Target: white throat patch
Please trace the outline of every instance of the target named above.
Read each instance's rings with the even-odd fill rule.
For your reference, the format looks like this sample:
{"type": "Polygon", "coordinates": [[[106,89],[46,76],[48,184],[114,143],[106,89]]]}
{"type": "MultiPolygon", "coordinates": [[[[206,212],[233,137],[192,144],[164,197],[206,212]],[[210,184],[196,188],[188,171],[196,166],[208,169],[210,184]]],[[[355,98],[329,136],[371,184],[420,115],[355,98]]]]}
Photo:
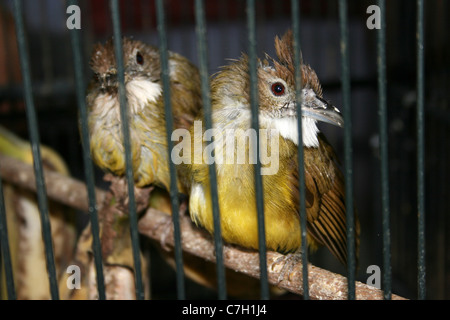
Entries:
{"type": "MultiPolygon", "coordinates": [[[[283,117],[285,118],[274,119],[271,121],[274,128],[278,130],[280,134],[283,138],[288,139],[298,145],[298,136],[297,121],[297,117],[283,117]]],[[[316,124],[316,120],[309,118],[302,117],[302,133],[303,145],[306,147],[319,147],[319,142],[317,136],[319,130],[316,124]]]]}
{"type": "Polygon", "coordinates": [[[134,108],[130,110],[135,113],[141,111],[145,107],[148,102],[155,102],[160,95],[161,95],[162,89],[161,85],[147,80],[130,80],[126,85],[126,89],[128,101],[128,105],[134,108]]]}

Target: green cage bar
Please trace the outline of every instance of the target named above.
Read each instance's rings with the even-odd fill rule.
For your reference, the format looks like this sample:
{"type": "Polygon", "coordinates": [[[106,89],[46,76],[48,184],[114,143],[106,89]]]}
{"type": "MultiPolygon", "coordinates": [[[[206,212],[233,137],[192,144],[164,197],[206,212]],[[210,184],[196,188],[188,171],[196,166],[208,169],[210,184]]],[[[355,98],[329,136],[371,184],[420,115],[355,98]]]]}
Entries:
{"type": "MultiPolygon", "coordinates": [[[[5,279],[8,298],[10,300],[16,300],[16,294],[15,290],[13,273],[9,242],[8,236],[5,205],[3,190],[3,183],[0,177],[0,249],[1,253],[0,268],[1,268],[3,262],[5,273],[5,279]]],[[[5,297],[0,297],[1,298],[5,297]]]]}
{"type": "Polygon", "coordinates": [[[342,88],[343,104],[344,132],[345,173],[346,213],[347,250],[348,254],[347,263],[348,295],[348,300],[352,300],[356,299],[355,292],[356,254],[355,249],[355,224],[353,202],[353,186],[352,131],[351,97],[350,78],[350,65],[348,31],[347,0],[339,0],[339,6],[340,38],[342,88]]]}
{"type": "Polygon", "coordinates": [[[25,27],[23,19],[23,13],[22,2],[19,0],[14,0],[14,16],[16,27],[17,40],[23,84],[25,105],[33,159],[33,163],[36,180],[36,185],[38,204],[40,214],[42,234],[45,247],[45,253],[47,269],[49,279],[50,291],[52,299],[57,300],[59,296],[55,265],[53,245],[51,235],[51,229],[49,217],[47,194],[43,173],[42,160],[40,150],[40,140],[36,113],[33,99],[28,49],[25,37],[25,27]]]}
{"type": "MultiPolygon", "coordinates": [[[[204,114],[205,130],[208,130],[212,128],[212,115],[210,91],[208,71],[208,57],[206,35],[206,26],[204,4],[204,0],[196,0],[195,3],[196,27],[197,41],[197,47],[199,59],[199,66],[201,79],[203,108],[204,114]]],[[[217,276],[218,298],[222,300],[226,299],[227,295],[226,287],[225,270],[223,258],[223,243],[221,235],[220,210],[219,209],[217,180],[215,164],[214,162],[209,162],[208,169],[210,179],[211,195],[213,211],[214,229],[214,237],[216,260],[217,276]]]]}
{"type": "MultiPolygon", "coordinates": [[[[173,130],[173,118],[171,106],[170,83],[168,57],[167,38],[165,22],[164,5],[163,0],[156,0],[156,10],[158,31],[160,46],[160,55],[163,90],[164,105],[166,125],[168,152],[170,155],[174,144],[171,138],[173,130]]],[[[181,240],[181,233],[179,219],[179,211],[178,194],[176,168],[174,162],[169,158],[170,184],[170,194],[172,209],[172,216],[174,228],[175,256],[176,267],[177,295],[178,299],[185,299],[185,286],[183,264],[183,260],[181,240]]]]}
{"type": "Polygon", "coordinates": [[[122,121],[122,131],[124,139],[124,143],[126,170],[126,175],[129,199],[129,211],[130,227],[134,265],[135,282],[136,288],[136,296],[138,300],[144,299],[144,293],[141,266],[139,237],[137,223],[137,218],[136,205],[134,191],[134,178],[132,165],[130,136],[128,118],[128,112],[126,94],[125,88],[124,69],[123,59],[122,40],[120,21],[120,14],[117,0],[111,0],[110,4],[113,27],[114,46],[117,68],[117,74],[119,85],[120,114],[122,121]]]}
{"type": "Polygon", "coordinates": [[[417,38],[417,108],[416,112],[417,128],[417,191],[418,229],[418,298],[422,300],[426,298],[426,294],[425,241],[425,154],[425,141],[424,134],[425,130],[424,107],[425,82],[424,67],[424,0],[417,0],[417,30],[416,34],[417,38]]]}
{"type": "Polygon", "coordinates": [[[380,15],[381,27],[377,32],[377,59],[378,81],[378,98],[379,132],[380,156],[381,162],[380,166],[381,170],[381,191],[382,219],[383,241],[383,266],[384,270],[383,277],[383,290],[385,299],[391,299],[392,294],[391,287],[391,256],[390,223],[389,192],[389,174],[388,151],[387,106],[386,71],[386,45],[385,0],[379,0],[378,5],[380,9],[380,15]]]}
{"type": "Polygon", "coordinates": [[[248,33],[249,55],[250,87],[250,99],[252,119],[251,124],[256,133],[256,162],[254,168],[256,203],[258,223],[258,242],[259,250],[260,272],[261,294],[261,299],[265,300],[269,299],[269,292],[267,268],[265,228],[264,219],[264,206],[262,182],[261,167],[259,156],[260,152],[259,151],[259,117],[257,75],[257,43],[256,39],[255,2],[254,0],[247,0],[247,25],[248,33]]]}
{"type": "Polygon", "coordinates": [[[298,162],[300,207],[299,214],[300,218],[301,236],[302,267],[303,296],[305,300],[309,299],[308,261],[307,225],[305,198],[306,188],[305,183],[304,160],[302,121],[302,112],[301,108],[302,102],[302,83],[301,62],[300,29],[300,9],[298,0],[292,0],[291,3],[294,44],[295,82],[296,99],[298,124],[297,128],[299,137],[298,140],[298,154],[297,152],[298,162]]]}
{"type": "MultiPolygon", "coordinates": [[[[94,169],[90,154],[90,143],[87,120],[88,122],[85,94],[85,84],[83,71],[82,44],[80,37],[81,30],[74,29],[70,30],[73,59],[74,63],[75,88],[79,113],[83,154],[83,161],[88,197],[88,209],[91,226],[91,230],[93,239],[93,244],[92,246],[96,271],[97,287],[100,301],[106,299],[101,249],[99,224],[96,200],[95,190],[94,169]]],[[[76,5],[79,1],[71,0],[66,4],[71,5],[76,5]]]]}

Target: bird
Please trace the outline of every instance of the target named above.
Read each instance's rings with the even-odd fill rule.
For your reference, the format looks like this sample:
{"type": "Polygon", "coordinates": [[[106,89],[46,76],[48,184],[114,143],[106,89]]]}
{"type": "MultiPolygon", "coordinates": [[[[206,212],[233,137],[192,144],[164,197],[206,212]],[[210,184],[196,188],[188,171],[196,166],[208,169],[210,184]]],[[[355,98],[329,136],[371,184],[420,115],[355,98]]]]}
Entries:
{"type": "MultiPolygon", "coordinates": [[[[214,158],[216,169],[221,230],[225,242],[246,248],[259,250],[254,178],[254,166],[250,159],[256,147],[250,143],[238,144],[248,138],[244,136],[251,127],[249,59],[244,52],[238,60],[233,60],[213,76],[211,82],[211,100],[214,143],[212,147],[205,144],[204,129],[195,131],[196,120],[190,130],[192,137],[190,159],[182,163],[179,168],[186,178],[183,182],[189,193],[189,212],[194,223],[214,234],[210,186],[207,161],[195,148],[194,143],[200,141],[204,147],[213,149],[215,155],[231,156],[234,161],[219,161],[220,157],[214,158]],[[235,160],[243,150],[248,153],[244,161],[235,160]]],[[[292,30],[288,30],[281,38],[275,37],[276,59],[266,55],[264,60],[258,59],[257,76],[257,87],[259,98],[259,127],[268,132],[266,141],[261,133],[261,149],[267,148],[267,154],[275,155],[274,160],[278,161],[277,170],[272,170],[271,164],[261,162],[261,170],[268,170],[262,177],[266,248],[284,254],[301,253],[301,233],[299,213],[300,207],[298,153],[298,120],[295,89],[295,71],[293,37],[292,30]],[[271,139],[279,145],[272,144],[271,139]]],[[[342,127],[344,123],[343,118],[338,109],[323,98],[322,88],[316,73],[309,65],[304,64],[301,57],[302,90],[301,111],[305,182],[305,203],[307,223],[307,242],[309,250],[313,251],[324,245],[344,265],[347,261],[346,212],[344,180],[335,151],[316,125],[319,121],[342,127]]],[[[356,223],[357,243],[359,232],[359,222],[356,223]]]]}
{"type": "MultiPolygon", "coordinates": [[[[124,36],[122,40],[124,67],[124,81],[127,99],[128,119],[130,133],[131,153],[135,191],[150,192],[145,208],[156,207],[168,215],[172,214],[169,191],[170,187],[169,156],[167,143],[166,122],[163,87],[161,73],[160,52],[158,47],[124,36]]],[[[112,183],[110,190],[123,186],[120,179],[125,175],[126,167],[120,111],[118,73],[114,48],[114,38],[103,43],[98,43],[93,47],[90,64],[93,76],[88,86],[86,99],[87,103],[88,126],[91,157],[96,165],[107,173],[104,178],[112,183]]],[[[202,106],[200,78],[198,68],[185,57],[172,51],[168,51],[168,59],[171,103],[174,129],[188,129],[202,106]]],[[[128,220],[120,219],[114,226],[114,232],[118,228],[129,231],[128,220]]],[[[122,247],[129,248],[128,237],[117,237],[118,243],[123,243],[122,247]]],[[[124,251],[117,250],[117,255],[125,256],[124,251]]],[[[114,200],[120,202],[117,192],[114,200]]],[[[156,241],[152,244],[157,245],[156,241]]]]}
{"type": "MultiPolygon", "coordinates": [[[[129,121],[133,171],[135,186],[141,188],[152,184],[169,190],[170,178],[168,160],[167,141],[159,49],[141,41],[124,37],[123,42],[124,73],[126,94],[128,103],[129,121]]],[[[126,170],[119,102],[117,67],[113,39],[109,39],[105,44],[98,43],[94,46],[90,62],[90,66],[93,72],[93,76],[88,87],[87,94],[88,125],[91,155],[94,162],[97,166],[107,172],[119,177],[123,176],[126,170]]],[[[174,129],[181,128],[189,128],[193,120],[201,108],[202,104],[199,72],[196,66],[186,58],[177,53],[169,51],[168,60],[169,68],[171,103],[174,122],[174,129]]]]}

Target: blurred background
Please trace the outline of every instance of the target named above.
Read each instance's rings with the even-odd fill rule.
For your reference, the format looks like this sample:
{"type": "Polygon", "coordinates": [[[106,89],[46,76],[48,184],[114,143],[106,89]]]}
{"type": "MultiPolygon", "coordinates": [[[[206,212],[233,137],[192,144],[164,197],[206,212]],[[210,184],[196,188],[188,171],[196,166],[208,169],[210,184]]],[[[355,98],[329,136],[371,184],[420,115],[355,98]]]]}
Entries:
{"type": "MultiPolygon", "coordinates": [[[[415,299],[417,295],[416,112],[416,9],[414,0],[387,1],[387,25],[386,36],[390,185],[390,197],[393,293],[415,299]]],[[[443,0],[425,1],[425,67],[426,203],[426,241],[427,299],[450,299],[450,161],[449,157],[450,137],[450,33],[450,2],[443,0]]],[[[353,128],[354,198],[361,222],[361,238],[360,257],[357,279],[365,283],[369,275],[366,271],[369,265],[378,265],[382,270],[382,243],[378,125],[376,31],[366,28],[367,8],[375,2],[350,0],[348,4],[353,128]]],[[[73,177],[83,180],[84,175],[78,125],[70,35],[66,25],[66,2],[58,0],[23,1],[31,66],[33,93],[38,116],[41,142],[56,150],[66,162],[73,177]]],[[[338,4],[336,0],[302,0],[301,5],[301,45],[304,61],[316,71],[323,87],[324,97],[342,110],[342,104],[338,4]]],[[[0,0],[0,124],[27,140],[28,135],[11,0],[0,0]]],[[[237,58],[248,49],[244,1],[234,0],[205,1],[207,24],[210,75],[216,72],[231,59],[237,58]]],[[[194,0],[167,0],[166,7],[169,49],[184,55],[197,64],[194,0]]],[[[109,0],[79,1],[80,7],[86,82],[90,79],[89,58],[94,43],[103,42],[112,36],[109,0]]],[[[273,39],[277,35],[282,35],[291,25],[290,2],[259,0],[257,4],[257,43],[260,56],[267,52],[274,57],[273,39]]],[[[120,1],[123,34],[158,46],[154,0],[120,1]]],[[[177,298],[174,272],[150,248],[152,257],[152,297],[157,298],[177,298]]],[[[326,250],[320,250],[309,258],[318,266],[345,275],[346,269],[326,250]]],[[[343,130],[324,124],[320,127],[343,161],[343,130]]],[[[188,281],[187,298],[215,298],[216,294],[188,281]]],[[[77,216],[80,231],[87,222],[87,215],[80,212],[77,216]]],[[[97,186],[103,186],[103,173],[97,170],[97,186]]]]}

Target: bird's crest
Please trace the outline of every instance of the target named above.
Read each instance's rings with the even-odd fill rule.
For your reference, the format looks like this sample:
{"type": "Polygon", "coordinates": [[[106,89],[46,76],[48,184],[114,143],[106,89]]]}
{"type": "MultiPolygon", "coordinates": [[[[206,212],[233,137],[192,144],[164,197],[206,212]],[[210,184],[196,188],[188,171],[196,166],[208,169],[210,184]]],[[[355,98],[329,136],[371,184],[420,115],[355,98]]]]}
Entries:
{"type": "MultiPolygon", "coordinates": [[[[277,76],[284,79],[289,83],[293,85],[295,84],[295,61],[294,40],[292,30],[288,30],[280,39],[277,35],[275,38],[275,49],[278,60],[273,59],[266,55],[266,58],[272,62],[276,71],[277,76]]],[[[320,96],[322,96],[322,89],[316,73],[310,66],[303,63],[302,53],[300,51],[300,60],[302,83],[302,87],[307,87],[311,88],[320,96]]]]}

